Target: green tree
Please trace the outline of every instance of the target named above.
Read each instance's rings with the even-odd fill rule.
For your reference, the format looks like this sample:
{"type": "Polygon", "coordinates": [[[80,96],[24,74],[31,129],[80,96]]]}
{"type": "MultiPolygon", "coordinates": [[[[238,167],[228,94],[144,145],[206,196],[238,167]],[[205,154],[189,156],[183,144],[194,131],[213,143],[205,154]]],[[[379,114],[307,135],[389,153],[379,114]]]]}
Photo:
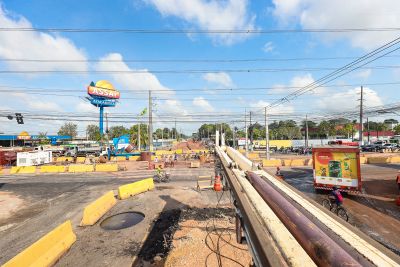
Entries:
{"type": "MultiPolygon", "coordinates": [[[[146,147],[148,144],[148,129],[146,124],[140,124],[140,139],[141,147],[146,147]]],[[[129,129],[129,133],[131,136],[131,142],[138,146],[138,133],[139,125],[137,124],[135,125],[134,125],[129,129]]]]}
{"type": "Polygon", "coordinates": [[[96,141],[99,141],[101,139],[99,127],[98,125],[91,124],[86,126],[86,132],[88,139],[96,141]]]}
{"type": "Polygon", "coordinates": [[[335,126],[332,122],[326,121],[321,121],[318,126],[318,131],[320,135],[321,136],[325,136],[326,138],[330,138],[328,137],[336,134],[335,126]]]}
{"type": "Polygon", "coordinates": [[[109,130],[108,135],[110,139],[119,137],[126,134],[129,134],[129,130],[123,126],[111,126],[109,130]]]}
{"type": "Polygon", "coordinates": [[[50,142],[50,141],[47,137],[47,132],[39,132],[38,137],[40,146],[41,145],[49,144],[50,142]]]}
{"type": "Polygon", "coordinates": [[[396,135],[399,135],[400,133],[400,124],[398,125],[396,125],[393,129],[396,135]]]}
{"type": "Polygon", "coordinates": [[[71,137],[72,139],[76,137],[77,135],[77,124],[71,123],[72,122],[68,122],[66,123],[60,127],[59,132],[58,130],[58,135],[72,136],[71,137]]]}

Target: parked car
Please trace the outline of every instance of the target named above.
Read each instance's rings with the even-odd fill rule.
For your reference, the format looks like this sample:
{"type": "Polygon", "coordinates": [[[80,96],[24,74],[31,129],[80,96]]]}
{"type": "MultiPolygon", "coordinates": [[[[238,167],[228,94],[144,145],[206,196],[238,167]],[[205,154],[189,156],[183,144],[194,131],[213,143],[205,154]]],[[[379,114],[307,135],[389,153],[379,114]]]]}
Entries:
{"type": "Polygon", "coordinates": [[[391,150],[395,148],[395,145],[390,143],[386,143],[388,144],[383,144],[382,148],[385,149],[390,149],[391,150]]]}
{"type": "Polygon", "coordinates": [[[372,145],[365,145],[361,146],[361,151],[364,152],[370,152],[374,151],[374,146],[372,145]]]}

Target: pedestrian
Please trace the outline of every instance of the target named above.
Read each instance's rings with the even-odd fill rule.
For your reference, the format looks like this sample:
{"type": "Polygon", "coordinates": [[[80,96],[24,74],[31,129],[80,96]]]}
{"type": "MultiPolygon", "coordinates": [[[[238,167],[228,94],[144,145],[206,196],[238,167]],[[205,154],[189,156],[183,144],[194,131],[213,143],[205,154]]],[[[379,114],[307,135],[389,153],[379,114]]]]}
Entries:
{"type": "Polygon", "coordinates": [[[154,163],[158,163],[158,158],[159,157],[155,156],[154,161],[154,163]]]}

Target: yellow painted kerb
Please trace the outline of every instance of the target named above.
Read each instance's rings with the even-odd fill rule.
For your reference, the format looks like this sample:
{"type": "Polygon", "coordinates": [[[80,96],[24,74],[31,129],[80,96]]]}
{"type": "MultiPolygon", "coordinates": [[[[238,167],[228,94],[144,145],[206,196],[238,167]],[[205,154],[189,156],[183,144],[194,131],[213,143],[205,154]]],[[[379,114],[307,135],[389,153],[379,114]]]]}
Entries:
{"type": "Polygon", "coordinates": [[[120,199],[125,199],[140,193],[148,191],[152,189],[154,189],[154,182],[152,178],[148,178],[143,180],[128,184],[121,186],[118,189],[118,195],[120,199]]]}
{"type": "Polygon", "coordinates": [[[91,225],[95,224],[104,214],[116,204],[117,200],[115,199],[113,191],[110,191],[105,194],[84,208],[83,217],[80,225],[82,226],[91,225]]]}
{"type": "Polygon", "coordinates": [[[51,266],[55,264],[61,257],[72,245],[76,240],[76,236],[73,232],[71,222],[69,220],[60,225],[37,241],[17,255],[9,261],[2,266],[5,267],[12,267],[31,266],[29,267],[38,266],[51,266]]]}

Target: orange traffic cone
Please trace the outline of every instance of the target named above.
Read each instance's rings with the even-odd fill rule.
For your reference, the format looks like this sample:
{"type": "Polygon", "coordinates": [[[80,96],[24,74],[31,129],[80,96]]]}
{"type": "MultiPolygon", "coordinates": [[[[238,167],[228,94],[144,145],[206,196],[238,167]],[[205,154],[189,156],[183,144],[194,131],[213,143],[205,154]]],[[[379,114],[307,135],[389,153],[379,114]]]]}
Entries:
{"type": "Polygon", "coordinates": [[[396,200],[396,205],[399,206],[400,206],[400,196],[398,196],[396,200]]]}
{"type": "Polygon", "coordinates": [[[221,179],[219,175],[216,175],[215,177],[214,186],[214,190],[216,191],[220,191],[222,190],[221,179]]]}

